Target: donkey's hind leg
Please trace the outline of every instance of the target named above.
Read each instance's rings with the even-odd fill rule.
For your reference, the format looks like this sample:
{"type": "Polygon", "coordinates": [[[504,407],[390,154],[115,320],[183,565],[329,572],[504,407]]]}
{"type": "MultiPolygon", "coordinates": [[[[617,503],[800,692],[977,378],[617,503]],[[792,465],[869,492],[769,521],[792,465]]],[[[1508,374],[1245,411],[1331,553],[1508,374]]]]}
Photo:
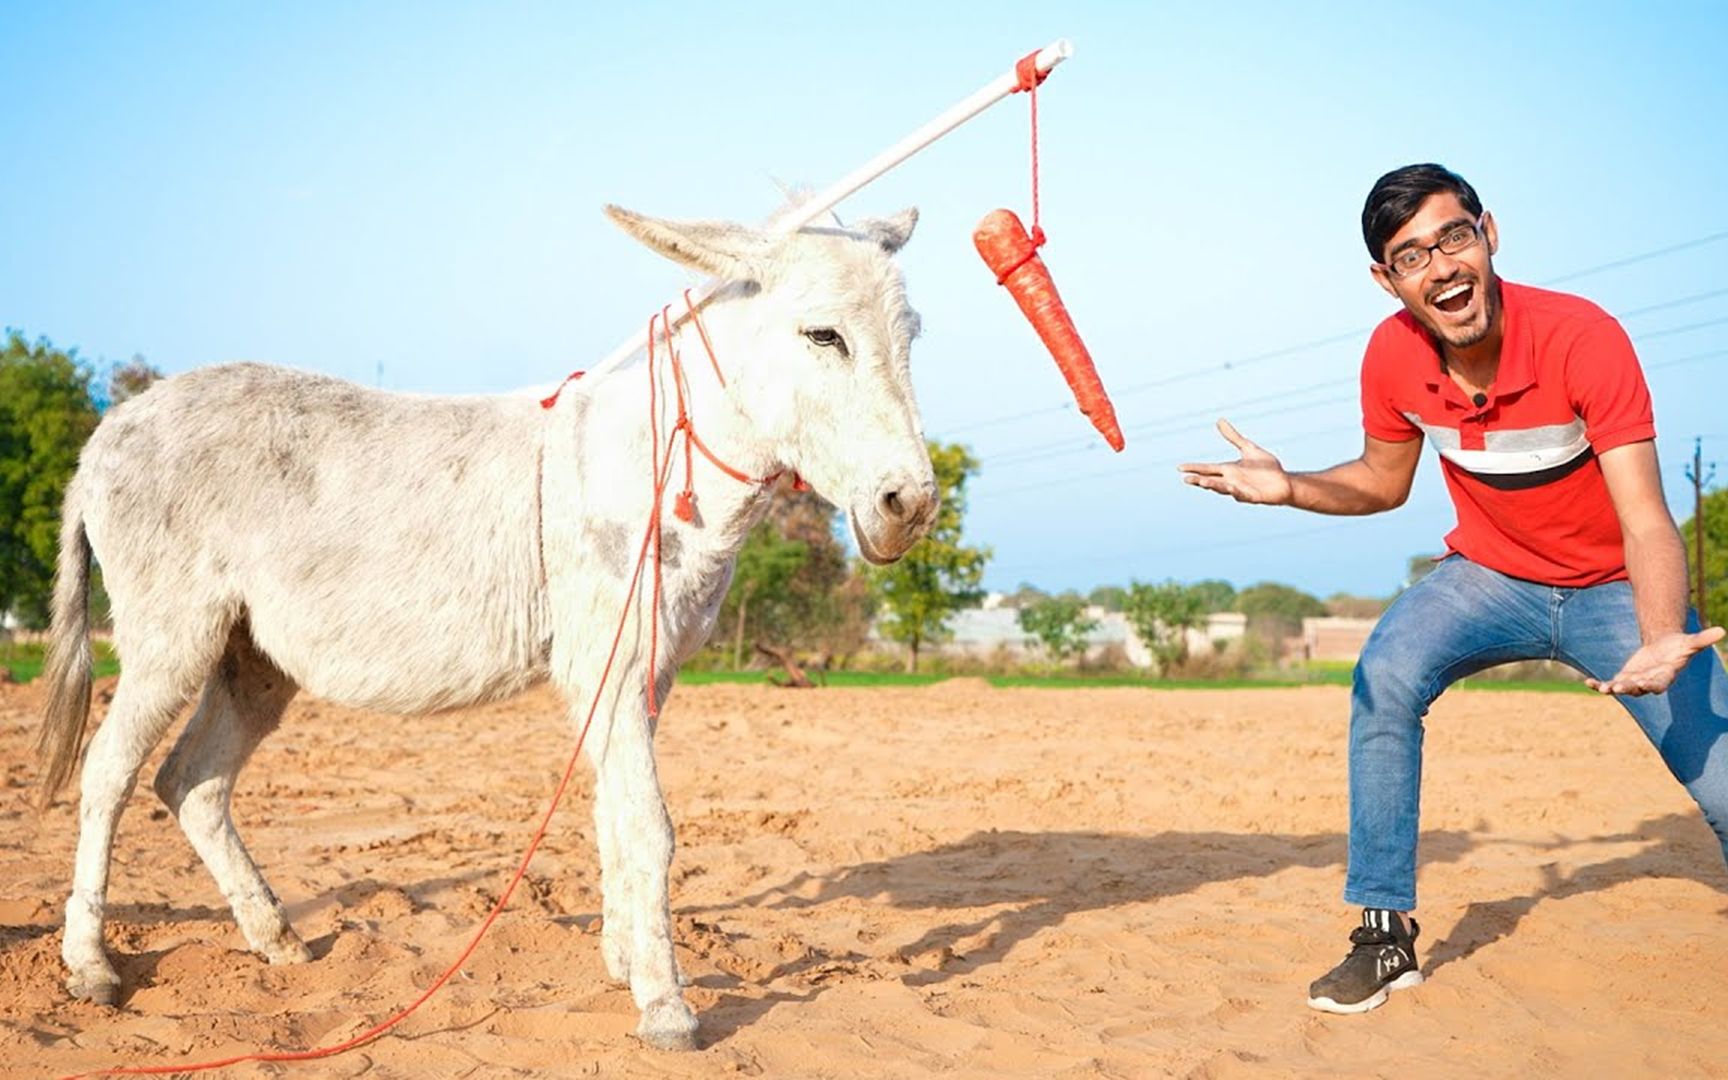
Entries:
{"type": "Polygon", "coordinates": [[[196,649],[181,657],[142,647],[124,652],[128,662],[107,715],[90,741],[81,776],[80,823],[71,893],[66,904],[61,955],[68,969],[67,987],[72,996],[112,1006],[118,999],[120,980],[103,949],[103,931],[112,845],[121,813],[134,788],[141,764],[179,713],[214,657],[198,655],[196,649]]]}
{"type": "Polygon", "coordinates": [[[247,851],[235,829],[229,808],[236,776],[263,738],[277,727],[285,707],[297,691],[297,685],[256,648],[243,621],[231,631],[224,654],[207,683],[199,706],[155,778],[154,790],[178,820],[184,832],[230,904],[239,927],[252,949],[272,963],[304,962],[312,956],[290,925],[285,911],[247,851]]]}

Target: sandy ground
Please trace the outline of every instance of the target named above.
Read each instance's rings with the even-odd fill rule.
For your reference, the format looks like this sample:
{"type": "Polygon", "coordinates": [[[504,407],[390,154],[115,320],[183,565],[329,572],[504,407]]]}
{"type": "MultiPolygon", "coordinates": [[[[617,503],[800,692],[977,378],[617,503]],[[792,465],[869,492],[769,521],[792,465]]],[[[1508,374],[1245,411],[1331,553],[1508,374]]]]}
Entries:
{"type": "MultiPolygon", "coordinates": [[[[680,688],[660,733],[661,771],[679,838],[673,896],[681,960],[702,1025],[702,1051],[669,1055],[637,1044],[629,992],[608,985],[598,949],[597,878],[585,774],[517,898],[460,975],[396,1033],[341,1058],[294,1066],[240,1065],[223,1076],[1016,1077],[1728,1077],[1728,873],[1697,811],[1614,703],[1580,695],[1459,691],[1442,700],[1430,721],[1422,874],[1425,985],[1362,1017],[1318,1015],[1305,1007],[1306,984],[1342,957],[1354,914],[1342,907],[1346,691],[1336,688],[1249,691],[997,690],[970,679],[922,689],[797,691],[733,686],[680,688]]],[[[301,700],[243,777],[234,810],[242,831],[317,957],[310,965],[271,968],[246,952],[217,889],[143,785],[119,834],[108,937],[125,982],[118,1012],[68,1000],[61,989],[58,925],[73,845],[73,806],[33,811],[33,692],[0,689],[0,1075],[32,1078],[106,1066],[168,1063],[339,1041],[396,1010],[454,958],[518,857],[569,753],[570,737],[550,692],[435,719],[391,720],[301,700]]]]}

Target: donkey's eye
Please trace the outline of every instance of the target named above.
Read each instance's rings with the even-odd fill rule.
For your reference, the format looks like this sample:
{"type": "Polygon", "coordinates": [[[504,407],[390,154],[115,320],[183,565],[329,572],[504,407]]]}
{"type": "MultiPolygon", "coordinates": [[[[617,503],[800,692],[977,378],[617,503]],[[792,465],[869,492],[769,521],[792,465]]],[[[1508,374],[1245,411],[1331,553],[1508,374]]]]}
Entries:
{"type": "Polygon", "coordinates": [[[847,346],[842,336],[833,328],[814,328],[804,331],[804,336],[814,345],[824,348],[837,348],[843,356],[848,354],[847,346]]]}

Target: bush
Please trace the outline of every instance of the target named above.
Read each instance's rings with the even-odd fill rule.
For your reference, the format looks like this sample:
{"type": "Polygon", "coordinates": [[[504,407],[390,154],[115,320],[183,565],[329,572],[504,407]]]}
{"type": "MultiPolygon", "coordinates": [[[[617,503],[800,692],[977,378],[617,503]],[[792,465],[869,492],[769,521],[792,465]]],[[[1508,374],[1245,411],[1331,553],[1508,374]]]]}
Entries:
{"type": "Polygon", "coordinates": [[[1246,678],[1262,666],[1258,644],[1251,638],[1245,637],[1234,642],[1220,642],[1224,647],[1192,654],[1170,665],[1164,674],[1165,678],[1177,680],[1236,680],[1246,678]]]}

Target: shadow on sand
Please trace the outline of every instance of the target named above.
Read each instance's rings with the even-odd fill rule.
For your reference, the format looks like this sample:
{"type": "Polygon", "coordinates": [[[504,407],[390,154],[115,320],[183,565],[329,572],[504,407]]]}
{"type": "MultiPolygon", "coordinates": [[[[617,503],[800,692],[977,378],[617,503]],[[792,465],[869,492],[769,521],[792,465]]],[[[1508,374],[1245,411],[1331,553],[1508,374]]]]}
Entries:
{"type": "MultiPolygon", "coordinates": [[[[1101,833],[989,831],[928,850],[818,873],[800,873],[730,904],[679,910],[693,917],[759,907],[778,910],[814,908],[850,897],[904,910],[939,912],[960,909],[995,908],[976,918],[940,919],[915,941],[897,950],[902,957],[934,952],[944,957],[938,967],[914,967],[900,977],[907,986],[929,986],[964,977],[1001,961],[1019,944],[1079,913],[1186,894],[1211,884],[1270,876],[1291,868],[1339,868],[1340,888],[1347,846],[1345,834],[1160,833],[1141,836],[1101,833]]],[[[1542,901],[1602,889],[1627,880],[1651,877],[1691,878],[1727,892],[1723,868],[1708,857],[1715,847],[1695,816],[1673,815],[1651,819],[1629,834],[1529,844],[1535,854],[1607,842],[1647,842],[1638,853],[1582,867],[1562,878],[1556,871],[1533,895],[1473,904],[1447,937],[1435,945],[1424,967],[1431,971],[1510,934],[1524,915],[1542,901]]],[[[814,1000],[826,987],[819,982],[823,967],[871,962],[862,954],[833,955],[819,951],[779,966],[756,981],[765,988],[786,977],[818,977],[806,991],[773,990],[758,998],[726,993],[703,1017],[704,1033],[711,1042],[726,1039],[781,1004],[814,1000]]],[[[1506,843],[1457,830],[1435,830],[1421,834],[1422,865],[1456,862],[1483,843],[1506,843]]],[[[733,989],[738,981],[727,977],[711,987],[733,989]]]]}
{"type": "Polygon", "coordinates": [[[1563,899],[1605,889],[1626,881],[1650,878],[1691,879],[1728,895],[1728,871],[1716,857],[1712,834],[1701,826],[1696,814],[1670,814],[1647,820],[1633,832],[1575,840],[1564,839],[1526,845],[1539,861],[1543,852],[1554,852],[1584,844],[1643,842],[1650,845],[1632,854],[1585,865],[1563,875],[1554,861],[1540,862],[1543,881],[1531,894],[1484,901],[1472,901],[1445,938],[1435,941],[1423,965],[1427,975],[1454,961],[1465,959],[1484,947],[1509,937],[1526,915],[1545,900],[1563,899]]]}

